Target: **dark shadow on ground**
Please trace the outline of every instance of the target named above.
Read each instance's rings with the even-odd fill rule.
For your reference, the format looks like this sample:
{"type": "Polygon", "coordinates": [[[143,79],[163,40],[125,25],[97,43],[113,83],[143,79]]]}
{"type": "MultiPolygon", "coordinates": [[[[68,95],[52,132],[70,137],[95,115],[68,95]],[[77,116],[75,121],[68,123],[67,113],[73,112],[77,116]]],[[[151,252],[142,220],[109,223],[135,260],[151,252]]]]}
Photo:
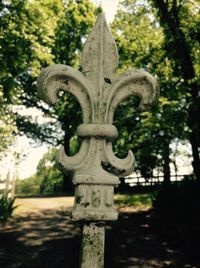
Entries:
{"type": "Polygon", "coordinates": [[[171,247],[167,242],[162,240],[157,236],[152,228],[152,214],[150,210],[149,211],[126,213],[120,213],[119,220],[111,225],[107,234],[106,254],[105,263],[106,268],[112,267],[117,268],[128,267],[159,268],[157,267],[180,268],[182,267],[187,268],[191,267],[195,268],[200,267],[200,265],[188,263],[181,251],[177,249],[171,247]]]}
{"type": "Polygon", "coordinates": [[[70,212],[62,210],[53,211],[51,210],[44,210],[40,213],[31,213],[15,218],[13,222],[0,229],[0,267],[3,268],[47,268],[78,267],[79,260],[80,234],[80,228],[70,221],[70,212]]]}
{"type": "MultiPolygon", "coordinates": [[[[32,213],[17,217],[7,225],[0,229],[0,268],[79,268],[80,234],[80,226],[70,221],[69,211],[60,210],[53,211],[47,210],[38,213],[32,213]]],[[[146,267],[158,268],[160,267],[181,268],[200,267],[197,265],[187,263],[180,251],[170,248],[166,242],[161,240],[156,236],[151,228],[151,211],[139,212],[120,213],[118,221],[107,226],[106,237],[105,264],[105,268],[146,267]]]]}

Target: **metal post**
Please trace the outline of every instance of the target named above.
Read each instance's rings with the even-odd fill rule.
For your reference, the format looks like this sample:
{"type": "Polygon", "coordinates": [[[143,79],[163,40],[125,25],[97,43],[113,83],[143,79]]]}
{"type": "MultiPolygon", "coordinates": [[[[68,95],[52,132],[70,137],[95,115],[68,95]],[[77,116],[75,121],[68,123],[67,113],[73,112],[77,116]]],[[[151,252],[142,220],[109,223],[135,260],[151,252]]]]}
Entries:
{"type": "Polygon", "coordinates": [[[85,224],[84,223],[82,234],[81,256],[81,268],[103,268],[104,266],[104,248],[105,240],[104,242],[105,233],[105,229],[104,224],[100,224],[93,222],[85,224]]]}
{"type": "Polygon", "coordinates": [[[6,178],[5,191],[6,194],[9,194],[10,188],[10,171],[8,171],[6,178]]]}
{"type": "Polygon", "coordinates": [[[76,156],[71,157],[67,156],[62,146],[57,157],[57,162],[62,170],[69,170],[73,172],[73,182],[76,186],[75,195],[75,201],[72,213],[72,219],[76,221],[83,221],[83,235],[81,264],[81,268],[99,268],[103,267],[104,260],[104,226],[99,226],[99,222],[103,222],[117,220],[118,214],[113,207],[114,189],[119,183],[119,177],[123,177],[130,174],[134,168],[134,157],[132,152],[130,151],[125,159],[120,159],[115,156],[112,149],[112,141],[118,138],[118,132],[113,123],[114,112],[121,101],[132,94],[141,97],[140,108],[144,111],[157,100],[158,94],[156,81],[150,74],[142,70],[130,70],[119,77],[116,73],[116,69],[118,65],[118,55],[117,48],[103,13],[100,13],[98,17],[95,25],[85,44],[83,51],[82,73],[69,66],[58,64],[47,67],[42,72],[37,82],[39,95],[43,100],[49,104],[54,104],[57,100],[57,95],[60,90],[72,93],[78,100],[82,109],[83,117],[83,123],[77,127],[77,135],[82,138],[82,143],[79,151],[76,156]]]}
{"type": "Polygon", "coordinates": [[[13,199],[15,195],[15,189],[16,179],[16,175],[13,174],[12,180],[12,184],[11,195],[11,199],[13,199]]]}

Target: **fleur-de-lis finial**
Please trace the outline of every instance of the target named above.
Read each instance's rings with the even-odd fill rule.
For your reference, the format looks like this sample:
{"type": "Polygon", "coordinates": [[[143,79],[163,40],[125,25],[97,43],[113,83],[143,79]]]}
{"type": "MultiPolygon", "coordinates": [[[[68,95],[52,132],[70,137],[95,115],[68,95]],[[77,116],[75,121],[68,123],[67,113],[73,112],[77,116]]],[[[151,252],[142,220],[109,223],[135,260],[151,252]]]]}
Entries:
{"type": "Polygon", "coordinates": [[[119,159],[113,154],[112,147],[112,141],[118,137],[118,132],[116,128],[113,124],[113,119],[114,113],[118,105],[122,100],[131,95],[136,95],[140,97],[140,108],[144,110],[147,109],[156,102],[158,95],[157,85],[155,79],[148,73],[142,70],[130,70],[126,72],[121,76],[116,75],[116,69],[118,65],[118,55],[116,46],[111,33],[108,27],[103,12],[98,17],[93,30],[87,40],[83,50],[83,69],[82,73],[69,66],[61,65],[53,65],[43,70],[38,80],[38,92],[41,98],[47,103],[54,104],[57,99],[57,95],[60,90],[67,91],[74,95],[80,103],[83,115],[83,123],[77,127],[77,133],[83,140],[79,151],[76,155],[71,157],[66,155],[62,146],[57,157],[57,161],[62,169],[66,170],[70,170],[74,172],[73,181],[76,186],[75,201],[72,217],[76,220],[116,220],[117,214],[113,208],[113,187],[118,185],[119,181],[118,177],[128,175],[133,171],[134,165],[134,157],[132,152],[130,151],[125,159],[119,159]]]}

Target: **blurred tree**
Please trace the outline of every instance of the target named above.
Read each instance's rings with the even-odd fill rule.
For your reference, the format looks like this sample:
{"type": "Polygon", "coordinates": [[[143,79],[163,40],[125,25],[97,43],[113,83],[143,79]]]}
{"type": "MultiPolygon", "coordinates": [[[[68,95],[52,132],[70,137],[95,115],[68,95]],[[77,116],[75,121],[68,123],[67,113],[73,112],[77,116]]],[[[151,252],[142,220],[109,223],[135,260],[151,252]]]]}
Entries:
{"type": "Polygon", "coordinates": [[[190,130],[190,134],[189,137],[192,148],[193,158],[193,168],[197,179],[200,180],[200,120],[199,116],[200,112],[200,94],[199,90],[200,60],[200,5],[199,1],[194,0],[190,1],[176,0],[167,1],[163,0],[151,1],[153,6],[156,8],[158,17],[165,33],[165,48],[169,58],[174,60],[174,73],[178,73],[183,86],[187,95],[187,105],[186,107],[188,115],[188,126],[190,130]]]}
{"type": "MultiPolygon", "coordinates": [[[[45,142],[56,145],[63,141],[63,134],[60,129],[62,124],[64,130],[68,129],[72,127],[68,120],[70,116],[76,117],[77,104],[68,96],[60,97],[65,99],[66,103],[59,103],[54,107],[50,107],[40,101],[37,95],[36,84],[36,80],[42,68],[54,62],[68,64],[76,67],[80,65],[80,49],[82,48],[83,42],[94,22],[96,10],[89,0],[75,1],[76,0],[65,1],[57,0],[33,1],[23,0],[19,1],[13,0],[8,1],[2,1],[0,5],[0,14],[1,18],[0,25],[1,32],[0,41],[0,63],[2,67],[0,71],[2,99],[1,97],[1,104],[9,105],[10,104],[14,105],[12,111],[18,130],[18,134],[24,134],[36,140],[45,142]],[[24,107],[28,108],[39,109],[47,119],[40,124],[31,115],[27,116],[22,111],[24,107]]],[[[80,112],[77,119],[81,121],[80,112]]],[[[70,133],[74,132],[70,129],[70,133]]]]}
{"type": "MultiPolygon", "coordinates": [[[[13,0],[9,1],[1,1],[0,6],[0,14],[1,18],[0,23],[0,63],[1,67],[0,74],[0,87],[2,94],[0,107],[12,107],[9,111],[9,116],[13,119],[13,123],[19,129],[18,134],[22,134],[25,132],[29,135],[32,131],[33,135],[37,135],[41,138],[39,127],[34,129],[35,124],[32,125],[31,117],[27,118],[20,115],[20,110],[24,108],[23,104],[27,107],[37,107],[37,101],[29,101],[38,99],[36,95],[35,81],[40,71],[41,67],[50,64],[53,60],[53,56],[51,52],[51,47],[53,44],[54,30],[59,17],[62,11],[62,2],[59,0],[56,1],[48,0],[42,2],[22,0],[20,1],[13,0]]],[[[40,107],[39,102],[38,107],[40,107]]]]}
{"type": "Polygon", "coordinates": [[[60,171],[56,168],[55,167],[55,161],[57,150],[58,149],[53,148],[47,152],[39,162],[37,167],[37,171],[35,175],[35,180],[36,178],[39,182],[40,180],[40,194],[49,194],[56,193],[58,189],[58,187],[62,185],[63,177],[60,171]]]}
{"type": "Polygon", "coordinates": [[[187,137],[186,116],[185,107],[186,101],[186,97],[184,89],[178,75],[173,73],[173,69],[174,63],[173,59],[169,59],[167,53],[164,48],[166,42],[163,30],[160,26],[155,14],[155,10],[149,5],[147,1],[134,1],[126,0],[121,2],[120,8],[116,16],[112,26],[119,49],[120,59],[120,71],[131,67],[138,68],[143,68],[148,70],[159,78],[160,93],[159,106],[155,108],[152,112],[139,113],[139,111],[133,107],[137,107],[137,100],[133,99],[125,100],[123,104],[116,113],[116,124],[120,125],[121,138],[116,144],[116,151],[121,152],[125,142],[127,149],[133,149],[136,156],[137,163],[136,167],[146,179],[152,176],[153,169],[161,167],[164,174],[164,179],[167,184],[170,180],[170,145],[176,137],[182,140],[187,137]]]}
{"type": "MultiPolygon", "coordinates": [[[[154,108],[153,112],[140,113],[137,109],[138,99],[132,98],[125,100],[116,112],[115,123],[120,131],[120,138],[115,145],[115,149],[122,157],[129,147],[135,152],[137,161],[137,168],[146,179],[152,176],[152,171],[155,167],[162,168],[167,183],[170,179],[170,145],[175,139],[184,140],[190,136],[193,152],[195,173],[198,177],[199,157],[197,150],[199,146],[199,123],[197,115],[199,105],[198,78],[200,70],[199,65],[199,6],[196,1],[153,1],[123,0],[121,4],[112,27],[118,45],[120,57],[119,73],[131,67],[143,68],[158,76],[161,94],[159,101],[159,107],[154,108]],[[186,59],[182,59],[184,53],[178,50],[181,41],[187,49],[186,59]],[[188,59],[190,59],[190,65],[185,66],[188,59]],[[179,35],[184,39],[177,40],[179,35]],[[190,75],[186,72],[188,67],[190,75]]],[[[61,63],[80,68],[80,52],[86,38],[94,23],[95,15],[99,12],[89,0],[72,0],[66,1],[56,0],[34,1],[22,0],[0,1],[0,66],[0,119],[6,127],[0,129],[0,138],[6,138],[0,148],[4,149],[11,141],[11,135],[17,133],[21,135],[25,134],[35,140],[44,142],[56,146],[63,142],[67,153],[75,153],[78,149],[79,139],[73,136],[77,125],[81,123],[81,114],[79,105],[73,96],[61,93],[59,102],[53,107],[47,105],[38,99],[36,88],[36,79],[42,68],[52,63],[61,63]],[[32,111],[36,108],[43,113],[44,119],[40,121],[23,113],[24,106],[32,111]]]]}
{"type": "Polygon", "coordinates": [[[45,154],[39,162],[37,166],[37,170],[35,174],[30,177],[23,180],[17,180],[16,185],[16,194],[19,195],[37,195],[61,193],[62,191],[62,186],[63,176],[61,172],[55,167],[55,159],[57,151],[57,149],[56,148],[52,148],[45,154]]]}
{"type": "MultiPolygon", "coordinates": [[[[38,142],[45,142],[55,146],[63,142],[66,152],[69,153],[69,141],[74,134],[75,128],[82,120],[79,104],[76,102],[74,97],[68,94],[63,94],[56,106],[51,107],[43,103],[37,96],[36,84],[36,80],[42,68],[52,63],[63,63],[77,67],[80,66],[80,51],[83,45],[83,42],[94,23],[95,15],[98,11],[89,0],[73,0],[65,1],[57,0],[33,1],[23,0],[19,1],[13,0],[0,2],[0,14],[1,18],[0,25],[1,32],[0,39],[0,63],[2,67],[0,71],[0,89],[2,93],[1,104],[7,106],[12,105],[12,109],[9,110],[12,120],[12,125],[16,125],[17,134],[24,135],[24,134],[38,142]],[[37,109],[43,113],[44,119],[39,121],[37,117],[31,116],[37,109]],[[24,108],[30,109],[29,116],[23,112],[24,108]],[[70,122],[74,122],[73,126],[70,122]]],[[[3,129],[0,133],[4,134],[3,129]]]]}
{"type": "MultiPolygon", "coordinates": [[[[6,150],[9,146],[9,145],[13,143],[14,139],[13,135],[14,137],[16,130],[16,128],[14,122],[14,120],[10,113],[10,107],[4,104],[3,103],[0,107],[0,141],[1,139],[0,148],[0,161],[4,155],[5,157],[6,151],[6,150]]],[[[1,88],[0,89],[0,104],[2,95],[1,88]]]]}
{"type": "Polygon", "coordinates": [[[40,195],[40,183],[41,183],[35,175],[34,175],[30,177],[22,180],[21,179],[17,179],[16,182],[15,191],[15,195],[20,196],[27,196],[40,195]]]}
{"type": "MultiPolygon", "coordinates": [[[[38,163],[36,173],[30,177],[26,179],[22,180],[17,180],[16,187],[16,194],[31,195],[55,194],[59,194],[63,193],[63,174],[59,171],[55,165],[55,160],[57,152],[57,148],[50,148],[47,153],[46,152],[38,163]]],[[[71,180],[68,179],[65,183],[65,191],[69,194],[73,193],[74,189],[74,187],[71,180]]],[[[75,138],[72,138],[72,144],[71,149],[76,151],[75,147],[77,143],[73,143],[73,139],[75,138]]]]}

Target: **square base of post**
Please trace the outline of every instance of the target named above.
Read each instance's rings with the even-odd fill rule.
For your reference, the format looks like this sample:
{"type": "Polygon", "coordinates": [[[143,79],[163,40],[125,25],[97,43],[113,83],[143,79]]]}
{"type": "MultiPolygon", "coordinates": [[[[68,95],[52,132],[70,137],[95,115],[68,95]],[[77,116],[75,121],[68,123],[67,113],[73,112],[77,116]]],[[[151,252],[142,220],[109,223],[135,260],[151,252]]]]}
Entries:
{"type": "Polygon", "coordinates": [[[117,211],[113,209],[114,186],[112,185],[82,184],[80,184],[76,186],[75,197],[75,201],[72,213],[72,219],[78,221],[84,220],[85,221],[110,221],[117,220],[118,216],[118,215],[117,211]]]}

